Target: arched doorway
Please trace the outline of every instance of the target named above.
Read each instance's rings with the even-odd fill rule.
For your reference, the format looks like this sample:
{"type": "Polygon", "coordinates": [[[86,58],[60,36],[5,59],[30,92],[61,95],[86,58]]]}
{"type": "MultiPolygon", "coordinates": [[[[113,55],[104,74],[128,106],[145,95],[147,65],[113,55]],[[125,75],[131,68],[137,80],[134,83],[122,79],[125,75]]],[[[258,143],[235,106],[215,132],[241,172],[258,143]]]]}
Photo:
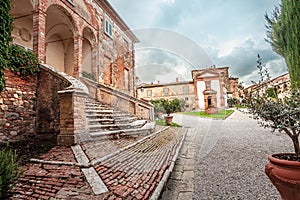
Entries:
{"type": "Polygon", "coordinates": [[[82,58],[82,74],[87,77],[96,80],[96,75],[95,77],[96,71],[93,61],[93,43],[94,39],[93,34],[91,30],[87,28],[86,27],[83,31],[82,58]]]}
{"type": "Polygon", "coordinates": [[[14,20],[13,21],[13,29],[12,34],[13,42],[19,45],[26,47],[33,50],[33,6],[30,0],[12,0],[11,14],[14,20]]]}
{"type": "Polygon", "coordinates": [[[70,15],[61,7],[57,5],[53,5],[48,8],[46,15],[46,40],[45,44],[46,46],[46,63],[54,67],[58,70],[66,73],[73,76],[74,54],[74,41],[73,34],[74,30],[73,21],[70,15]]]}

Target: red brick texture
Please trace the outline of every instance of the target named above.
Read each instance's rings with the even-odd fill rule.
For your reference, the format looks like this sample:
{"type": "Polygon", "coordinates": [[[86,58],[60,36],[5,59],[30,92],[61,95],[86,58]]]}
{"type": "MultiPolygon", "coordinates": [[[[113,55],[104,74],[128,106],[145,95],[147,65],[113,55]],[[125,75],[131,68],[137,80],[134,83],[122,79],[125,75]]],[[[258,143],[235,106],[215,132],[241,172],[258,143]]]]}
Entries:
{"type": "Polygon", "coordinates": [[[37,82],[36,75],[24,77],[19,76],[9,70],[4,70],[6,83],[5,91],[1,92],[0,101],[0,141],[11,140],[16,140],[21,139],[25,137],[32,137],[35,133],[35,126],[36,118],[35,114],[36,110],[36,88],[37,82]]]}

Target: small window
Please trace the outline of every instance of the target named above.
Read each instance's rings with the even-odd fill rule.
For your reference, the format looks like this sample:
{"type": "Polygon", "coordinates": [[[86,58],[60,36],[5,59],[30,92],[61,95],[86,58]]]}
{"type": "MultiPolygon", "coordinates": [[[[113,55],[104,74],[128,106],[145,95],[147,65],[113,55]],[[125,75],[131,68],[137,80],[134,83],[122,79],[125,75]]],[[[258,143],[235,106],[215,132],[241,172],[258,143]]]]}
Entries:
{"type": "Polygon", "coordinates": [[[105,20],[104,28],[104,32],[111,37],[112,37],[112,24],[107,20],[105,20]]]}
{"type": "Polygon", "coordinates": [[[74,7],[75,7],[74,2],[73,1],[75,0],[67,0],[68,3],[74,7]]]}
{"type": "Polygon", "coordinates": [[[188,95],[189,91],[189,87],[188,86],[184,86],[184,95],[188,95]]]}
{"type": "Polygon", "coordinates": [[[211,81],[205,81],[206,86],[206,90],[211,90],[211,81]]]}
{"type": "Polygon", "coordinates": [[[150,97],[152,96],[152,90],[147,90],[147,96],[150,97]]]}
{"type": "Polygon", "coordinates": [[[167,96],[169,95],[169,89],[168,88],[164,88],[164,95],[167,96]]]}
{"type": "Polygon", "coordinates": [[[124,69],[124,85],[125,89],[130,90],[130,86],[129,81],[130,77],[129,79],[129,70],[128,69],[124,69]]]}
{"type": "Polygon", "coordinates": [[[185,97],[185,101],[188,101],[190,99],[187,97],[185,97]]]}

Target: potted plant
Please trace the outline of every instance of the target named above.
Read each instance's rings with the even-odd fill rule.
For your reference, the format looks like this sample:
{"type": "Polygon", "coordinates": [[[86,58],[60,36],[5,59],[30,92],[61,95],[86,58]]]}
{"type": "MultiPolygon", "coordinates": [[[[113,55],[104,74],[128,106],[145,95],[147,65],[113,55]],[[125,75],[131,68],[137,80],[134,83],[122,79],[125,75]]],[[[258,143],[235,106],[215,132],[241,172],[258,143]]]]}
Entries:
{"type": "Polygon", "coordinates": [[[166,99],[162,99],[161,102],[162,102],[162,106],[164,109],[167,115],[164,117],[167,125],[171,125],[172,124],[173,116],[170,115],[170,114],[180,110],[180,103],[179,99],[175,98],[177,99],[170,100],[166,99]]]}
{"type": "Polygon", "coordinates": [[[164,109],[162,105],[162,99],[156,99],[158,100],[151,99],[150,101],[152,105],[153,103],[155,113],[155,117],[159,119],[163,119],[163,115],[164,109]]]}
{"type": "Polygon", "coordinates": [[[246,102],[248,108],[248,112],[253,115],[255,120],[256,118],[261,126],[270,128],[274,131],[277,130],[288,135],[292,142],[294,149],[294,153],[281,153],[270,155],[268,158],[270,162],[266,165],[265,172],[280,193],[282,199],[289,200],[300,199],[300,148],[299,144],[300,124],[300,97],[299,88],[292,88],[289,95],[283,99],[279,99],[276,94],[275,96],[270,95],[269,88],[270,84],[270,78],[268,72],[261,63],[261,59],[258,54],[258,67],[261,78],[258,84],[255,85],[256,87],[255,91],[250,94],[246,102]]]}

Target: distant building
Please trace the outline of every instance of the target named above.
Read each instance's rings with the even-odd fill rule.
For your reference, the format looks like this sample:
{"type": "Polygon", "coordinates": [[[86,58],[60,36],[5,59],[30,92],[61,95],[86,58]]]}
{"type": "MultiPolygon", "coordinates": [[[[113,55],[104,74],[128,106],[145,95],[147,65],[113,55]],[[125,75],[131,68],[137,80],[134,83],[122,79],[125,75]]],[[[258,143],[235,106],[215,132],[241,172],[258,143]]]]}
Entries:
{"type": "Polygon", "coordinates": [[[198,70],[194,70],[191,72],[193,80],[180,82],[179,82],[178,77],[174,83],[160,84],[160,82],[153,84],[140,84],[137,89],[138,97],[146,100],[157,99],[172,99],[177,98],[185,101],[185,110],[203,110],[209,107],[219,108],[223,108],[227,107],[227,99],[232,97],[239,99],[241,94],[241,91],[238,86],[238,78],[229,78],[228,71],[229,67],[225,67],[219,68],[214,66],[204,69],[198,70]]]}
{"type": "Polygon", "coordinates": [[[246,88],[245,89],[245,93],[247,98],[252,92],[259,90],[260,90],[264,92],[267,88],[273,88],[276,93],[278,98],[281,99],[282,99],[288,95],[290,87],[290,80],[289,73],[286,73],[284,74],[274,78],[267,82],[267,84],[266,88],[262,88],[260,85],[256,84],[254,84],[246,88]]]}
{"type": "Polygon", "coordinates": [[[189,81],[179,82],[179,81],[178,77],[175,82],[172,83],[162,84],[158,81],[157,83],[146,84],[142,84],[138,86],[138,98],[141,98],[145,100],[158,99],[169,99],[171,100],[176,98],[181,99],[185,101],[185,110],[195,110],[196,108],[195,97],[193,81],[189,81]]]}

